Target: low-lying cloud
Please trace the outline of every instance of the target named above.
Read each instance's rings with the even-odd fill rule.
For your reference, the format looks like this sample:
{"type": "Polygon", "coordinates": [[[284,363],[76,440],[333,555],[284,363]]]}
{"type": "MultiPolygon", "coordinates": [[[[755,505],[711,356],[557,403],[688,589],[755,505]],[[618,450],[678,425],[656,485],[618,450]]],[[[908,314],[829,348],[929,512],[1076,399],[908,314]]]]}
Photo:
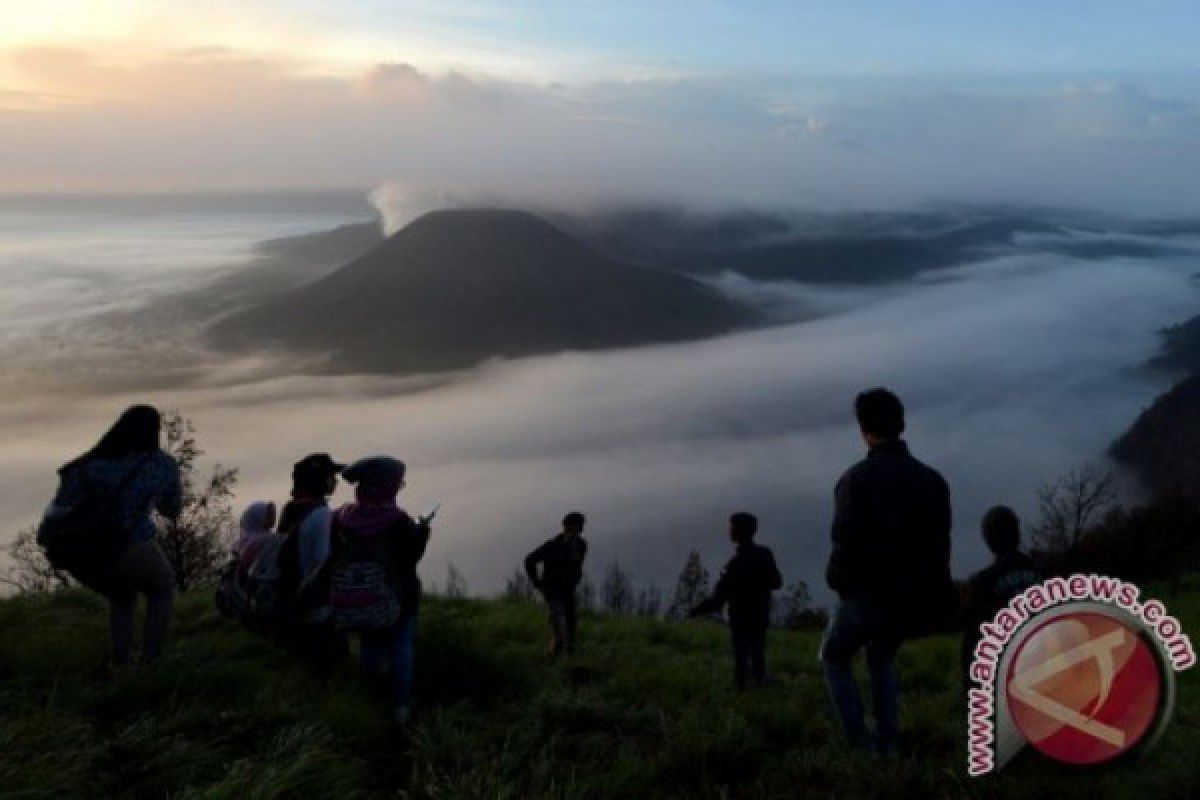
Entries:
{"type": "Polygon", "coordinates": [[[793,303],[796,317],[820,308],[822,316],[805,322],[703,342],[597,354],[569,354],[496,364],[434,384],[376,377],[286,377],[221,388],[198,388],[102,399],[9,399],[0,404],[0,429],[7,443],[0,461],[0,504],[14,523],[35,516],[38,503],[53,489],[52,467],[85,447],[126,403],[139,399],[181,409],[195,420],[209,457],[243,468],[239,499],[284,498],[291,461],[309,450],[331,450],[339,459],[389,451],[411,464],[407,502],[417,511],[438,500],[445,505],[423,572],[439,581],[449,560],[464,571],[476,591],[496,590],[527,549],[552,531],[564,511],[578,507],[589,514],[593,575],[614,559],[666,588],[690,547],[698,547],[713,568],[725,557],[724,520],[733,510],[752,509],[763,521],[763,541],[775,548],[787,577],[821,585],[834,481],[863,452],[849,410],[854,394],[866,386],[889,385],[907,401],[913,451],[946,474],[955,508],[955,565],[960,573],[982,561],[976,520],[993,502],[1011,503],[1029,518],[1038,484],[1094,459],[1168,380],[1137,370],[1155,348],[1158,327],[1193,314],[1196,295],[1189,258],[1087,261],[1026,252],[949,270],[888,290],[840,294],[802,288],[775,291],[774,303],[793,303]]]}

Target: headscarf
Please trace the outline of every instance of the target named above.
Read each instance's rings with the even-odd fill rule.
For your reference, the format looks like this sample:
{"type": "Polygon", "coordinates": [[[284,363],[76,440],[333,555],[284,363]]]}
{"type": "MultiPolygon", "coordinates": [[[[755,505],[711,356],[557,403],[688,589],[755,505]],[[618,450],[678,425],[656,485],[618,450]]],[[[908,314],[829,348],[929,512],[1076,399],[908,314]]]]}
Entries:
{"type": "Polygon", "coordinates": [[[240,520],[240,534],[237,544],[237,548],[240,552],[260,537],[270,535],[276,519],[276,507],[273,502],[265,501],[251,503],[244,511],[240,520]]]}

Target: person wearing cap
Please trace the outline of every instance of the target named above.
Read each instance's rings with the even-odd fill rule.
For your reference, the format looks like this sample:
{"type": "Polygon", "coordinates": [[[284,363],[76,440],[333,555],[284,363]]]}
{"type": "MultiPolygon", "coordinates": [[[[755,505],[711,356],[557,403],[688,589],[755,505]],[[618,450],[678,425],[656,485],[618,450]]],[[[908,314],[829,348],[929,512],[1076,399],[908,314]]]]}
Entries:
{"type": "Polygon", "coordinates": [[[312,453],[293,465],[291,498],[280,514],[278,531],[286,537],[279,554],[280,588],[280,628],[285,641],[292,641],[305,662],[321,677],[329,677],[335,665],[347,654],[344,638],[334,630],[327,601],[319,591],[313,591],[314,581],[329,557],[332,513],[328,505],[328,497],[336,490],[338,474],[346,467],[325,453],[312,453]]]}
{"type": "Polygon", "coordinates": [[[382,560],[393,596],[398,602],[398,613],[388,619],[389,624],[364,626],[358,629],[361,641],[360,671],[366,678],[378,678],[386,669],[390,670],[394,719],[397,725],[404,726],[411,715],[414,671],[414,642],[421,588],[416,566],[424,554],[430,535],[429,520],[416,521],[397,504],[397,496],[405,484],[406,466],[401,460],[385,456],[374,456],[357,461],[342,471],[342,477],[355,486],[355,500],[341,507],[334,516],[331,563],[335,582],[339,566],[350,551],[372,552],[382,560]]]}
{"type": "Polygon", "coordinates": [[[524,566],[530,581],[543,595],[548,607],[552,636],[550,652],[554,658],[574,652],[577,618],[576,591],[583,574],[583,565],[587,552],[587,544],[582,535],[586,520],[582,513],[573,510],[562,519],[562,532],[544,543],[526,557],[524,566]]]}

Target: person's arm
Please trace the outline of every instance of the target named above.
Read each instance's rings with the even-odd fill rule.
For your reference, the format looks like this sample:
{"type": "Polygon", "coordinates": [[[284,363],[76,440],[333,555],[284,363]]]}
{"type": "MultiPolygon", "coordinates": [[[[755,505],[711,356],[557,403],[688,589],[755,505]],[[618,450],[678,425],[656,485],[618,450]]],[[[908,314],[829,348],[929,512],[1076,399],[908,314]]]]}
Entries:
{"type": "Polygon", "coordinates": [[[831,532],[832,548],[826,571],[826,581],[830,588],[840,592],[851,583],[854,568],[855,550],[858,545],[858,528],[851,484],[851,473],[847,473],[839,481],[835,489],[835,508],[831,532]]]}
{"type": "Polygon", "coordinates": [[[765,563],[767,568],[766,573],[768,588],[773,591],[783,588],[783,578],[775,560],[773,554],[769,549],[765,551],[765,563]]]}
{"type": "Polygon", "coordinates": [[[296,534],[301,538],[297,541],[300,572],[300,583],[304,583],[319,572],[331,553],[331,535],[332,511],[327,508],[318,508],[307,516],[296,534]]]}
{"type": "Polygon", "coordinates": [[[541,588],[542,584],[542,580],[538,573],[538,565],[544,561],[551,542],[547,542],[537,548],[528,555],[524,561],[524,565],[526,573],[534,587],[541,588]]]}
{"type": "Polygon", "coordinates": [[[429,524],[417,523],[406,512],[403,516],[402,530],[403,540],[402,550],[406,559],[410,560],[413,565],[419,562],[424,555],[431,535],[431,528],[429,524]]]}
{"type": "Polygon", "coordinates": [[[937,492],[935,496],[932,512],[933,519],[932,530],[934,537],[934,556],[939,566],[949,569],[951,554],[951,534],[953,522],[949,488],[942,476],[937,474],[937,492]]]}
{"type": "Polygon", "coordinates": [[[726,605],[732,581],[731,574],[734,562],[730,562],[723,571],[711,595],[690,610],[689,616],[701,616],[716,613],[722,610],[726,605]]]}
{"type": "Polygon", "coordinates": [[[983,584],[985,571],[973,575],[962,585],[960,594],[961,602],[957,617],[958,627],[968,633],[974,634],[978,632],[974,630],[985,615],[986,602],[983,584]]]}
{"type": "Polygon", "coordinates": [[[183,501],[182,494],[182,484],[178,465],[173,457],[164,453],[160,454],[165,470],[164,485],[157,496],[155,502],[156,511],[164,517],[171,520],[177,519],[182,512],[183,501]]]}

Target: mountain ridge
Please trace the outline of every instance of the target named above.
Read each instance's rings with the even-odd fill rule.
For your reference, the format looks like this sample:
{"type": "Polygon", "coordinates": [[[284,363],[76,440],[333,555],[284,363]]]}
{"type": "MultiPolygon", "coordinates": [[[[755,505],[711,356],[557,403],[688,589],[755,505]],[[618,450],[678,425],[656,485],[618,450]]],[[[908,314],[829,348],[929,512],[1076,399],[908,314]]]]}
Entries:
{"type": "Polygon", "coordinates": [[[758,324],[757,314],[693,278],[666,271],[609,259],[529,212],[497,209],[434,211],[419,217],[371,251],[318,280],[218,321],[209,331],[210,341],[220,349],[236,351],[269,348],[330,354],[329,371],[411,372],[440,371],[471,367],[495,357],[517,357],[575,350],[598,350],[705,338],[758,324]]]}

